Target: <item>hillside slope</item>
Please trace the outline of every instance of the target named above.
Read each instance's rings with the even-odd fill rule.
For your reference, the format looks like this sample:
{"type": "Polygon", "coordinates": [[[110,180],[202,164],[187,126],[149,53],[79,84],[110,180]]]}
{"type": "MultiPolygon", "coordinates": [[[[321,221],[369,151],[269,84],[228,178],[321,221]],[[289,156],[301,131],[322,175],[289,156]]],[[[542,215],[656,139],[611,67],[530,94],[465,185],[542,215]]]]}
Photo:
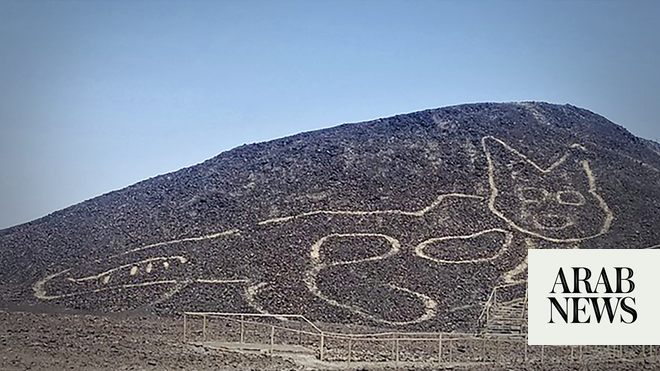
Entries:
{"type": "Polygon", "coordinates": [[[0,231],[0,302],[7,304],[33,304],[98,312],[146,309],[166,314],[186,310],[240,311],[303,314],[315,320],[361,323],[432,330],[471,330],[494,285],[510,283],[516,296],[524,293],[527,248],[645,248],[660,244],[660,174],[660,148],[657,143],[635,137],[621,127],[583,108],[543,103],[482,103],[440,108],[295,135],[273,141],[241,146],[198,165],[162,175],[81,203],[28,223],[0,231]]]}

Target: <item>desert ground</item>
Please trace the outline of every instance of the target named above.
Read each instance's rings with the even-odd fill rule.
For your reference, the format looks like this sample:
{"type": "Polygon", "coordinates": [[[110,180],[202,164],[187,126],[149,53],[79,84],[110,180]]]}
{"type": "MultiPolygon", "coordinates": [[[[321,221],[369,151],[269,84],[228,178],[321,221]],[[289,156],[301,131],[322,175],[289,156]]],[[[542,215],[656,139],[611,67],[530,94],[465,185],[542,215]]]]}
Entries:
{"type": "Polygon", "coordinates": [[[42,313],[35,311],[0,310],[0,370],[226,370],[336,370],[341,369],[364,370],[433,370],[444,369],[467,370],[660,370],[660,361],[657,356],[584,363],[573,361],[556,362],[548,364],[512,362],[492,363],[445,363],[441,364],[380,362],[376,363],[356,363],[320,362],[313,357],[269,355],[265,352],[252,353],[216,350],[197,345],[182,343],[182,318],[169,317],[163,318],[150,315],[95,315],[76,313],[42,313]]]}

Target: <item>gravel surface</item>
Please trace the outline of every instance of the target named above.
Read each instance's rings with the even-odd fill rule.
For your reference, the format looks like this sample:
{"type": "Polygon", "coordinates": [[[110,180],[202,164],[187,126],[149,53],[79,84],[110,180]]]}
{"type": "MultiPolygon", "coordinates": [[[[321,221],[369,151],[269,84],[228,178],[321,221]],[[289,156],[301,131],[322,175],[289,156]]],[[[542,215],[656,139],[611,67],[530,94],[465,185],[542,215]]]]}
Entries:
{"type": "Polygon", "coordinates": [[[575,362],[558,362],[542,365],[538,363],[522,364],[514,362],[499,364],[488,363],[450,364],[396,364],[392,362],[368,363],[353,363],[350,367],[345,363],[321,363],[306,359],[291,359],[263,354],[241,354],[210,349],[181,342],[181,320],[174,318],[160,318],[153,316],[103,316],[55,313],[33,313],[0,310],[0,370],[161,370],[335,370],[339,369],[356,370],[432,370],[445,369],[482,371],[565,370],[660,370],[660,362],[657,358],[613,360],[587,364],[575,362]]]}
{"type": "Polygon", "coordinates": [[[245,355],[211,350],[198,346],[183,344],[181,340],[181,321],[170,318],[118,316],[110,317],[104,316],[15,312],[0,311],[0,370],[167,370],[297,370],[301,368],[291,361],[266,355],[245,355]]]}

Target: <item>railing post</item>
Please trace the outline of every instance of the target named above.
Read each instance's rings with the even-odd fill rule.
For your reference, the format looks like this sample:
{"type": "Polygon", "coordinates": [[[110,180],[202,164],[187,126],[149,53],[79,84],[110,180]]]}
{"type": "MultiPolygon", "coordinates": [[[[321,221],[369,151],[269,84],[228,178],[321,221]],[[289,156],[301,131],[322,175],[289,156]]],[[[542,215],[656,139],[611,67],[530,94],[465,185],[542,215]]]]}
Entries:
{"type": "MultiPolygon", "coordinates": [[[[449,347],[448,363],[454,362],[453,355],[455,345],[451,342],[461,340],[465,343],[458,349],[462,351],[464,345],[469,348],[474,341],[479,341],[479,338],[466,339],[460,338],[448,338],[442,333],[420,333],[418,334],[421,339],[414,338],[410,338],[404,334],[397,332],[387,333],[375,334],[375,341],[385,341],[384,346],[388,341],[392,341],[392,351],[397,368],[399,368],[401,363],[405,363],[408,358],[401,358],[401,340],[411,342],[422,341],[431,343],[431,352],[428,356],[427,361],[433,362],[432,347],[433,342],[437,340],[438,363],[441,364],[445,362],[443,345],[449,347]],[[449,342],[448,345],[443,344],[443,342],[449,342]]],[[[204,312],[182,312],[183,322],[182,341],[186,343],[188,339],[187,333],[188,327],[191,327],[192,341],[199,340],[194,323],[190,326],[188,325],[188,316],[202,316],[202,339],[204,343],[211,341],[210,326],[210,317],[223,318],[221,317],[239,318],[240,324],[240,339],[241,343],[245,343],[246,339],[246,330],[245,325],[251,323],[246,317],[254,316],[252,314],[236,313],[204,312]]],[[[314,329],[314,333],[308,333],[311,338],[307,339],[305,343],[309,346],[314,336],[320,336],[319,353],[319,358],[321,362],[325,362],[325,339],[327,335],[334,336],[339,339],[348,340],[348,349],[347,362],[349,366],[356,362],[352,355],[354,342],[358,342],[362,339],[352,334],[347,335],[330,333],[326,335],[322,330],[301,316],[314,329]]],[[[254,323],[260,327],[270,328],[269,345],[270,354],[274,354],[275,348],[275,326],[267,323],[254,323]]],[[[302,323],[297,327],[301,330],[297,331],[295,327],[285,328],[281,330],[287,333],[292,332],[299,332],[299,340],[302,344],[302,335],[307,332],[302,331],[302,323]]],[[[230,340],[230,335],[223,333],[217,336],[224,337],[226,334],[230,340]]],[[[458,353],[458,361],[462,361],[463,357],[458,353]]],[[[269,316],[268,314],[255,314],[262,317],[269,316]]],[[[528,350],[525,347],[525,359],[527,360],[527,354],[528,350]]],[[[221,323],[215,326],[225,327],[221,323]]],[[[289,315],[281,317],[294,317],[289,315]]],[[[368,342],[369,338],[362,340],[368,342]]],[[[361,358],[358,355],[358,362],[361,358]]],[[[652,352],[651,348],[648,349],[652,352]]]]}
{"type": "Polygon", "coordinates": [[[482,354],[482,361],[486,362],[486,352],[487,344],[489,344],[489,342],[487,339],[483,338],[481,341],[482,348],[481,346],[482,354]]]}
{"type": "Polygon", "coordinates": [[[241,315],[240,324],[240,343],[243,344],[244,342],[244,315],[241,315]]]}
{"type": "Polygon", "coordinates": [[[207,338],[206,333],[207,316],[205,315],[203,315],[203,342],[206,342],[207,338]]]}
{"type": "Polygon", "coordinates": [[[543,366],[544,362],[544,345],[541,345],[541,363],[543,366]]]}
{"type": "Polygon", "coordinates": [[[524,347],[524,361],[527,362],[528,360],[528,348],[527,350],[528,344],[528,334],[525,334],[524,347]]]}
{"type": "Polygon", "coordinates": [[[185,311],[183,314],[183,342],[186,343],[186,330],[187,325],[186,321],[187,317],[185,311]]]}
{"type": "Polygon", "coordinates": [[[348,365],[350,366],[351,361],[352,343],[352,337],[353,336],[349,337],[348,350],[348,365]]]}
{"type": "Polygon", "coordinates": [[[452,363],[452,351],[453,343],[453,339],[452,339],[450,340],[449,341],[449,363],[452,363]]]}
{"type": "Polygon", "coordinates": [[[438,359],[439,363],[442,363],[442,333],[440,333],[438,341],[438,359]]]}
{"type": "Polygon", "coordinates": [[[398,368],[399,358],[399,345],[398,332],[396,336],[395,343],[396,353],[395,362],[398,368]]]}

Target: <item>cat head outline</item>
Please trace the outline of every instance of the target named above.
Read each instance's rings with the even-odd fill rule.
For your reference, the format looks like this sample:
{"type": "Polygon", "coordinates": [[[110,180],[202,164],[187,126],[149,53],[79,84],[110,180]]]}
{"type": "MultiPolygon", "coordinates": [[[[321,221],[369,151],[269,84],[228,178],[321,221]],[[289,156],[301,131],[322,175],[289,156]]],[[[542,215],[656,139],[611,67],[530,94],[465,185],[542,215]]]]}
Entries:
{"type": "Polygon", "coordinates": [[[547,167],[543,168],[500,139],[490,136],[484,136],[481,141],[488,163],[488,177],[491,193],[488,206],[493,213],[518,231],[553,242],[577,242],[603,235],[608,232],[614,216],[605,201],[598,192],[595,178],[588,161],[583,155],[586,149],[577,143],[568,148],[562,157],[547,167]]]}

